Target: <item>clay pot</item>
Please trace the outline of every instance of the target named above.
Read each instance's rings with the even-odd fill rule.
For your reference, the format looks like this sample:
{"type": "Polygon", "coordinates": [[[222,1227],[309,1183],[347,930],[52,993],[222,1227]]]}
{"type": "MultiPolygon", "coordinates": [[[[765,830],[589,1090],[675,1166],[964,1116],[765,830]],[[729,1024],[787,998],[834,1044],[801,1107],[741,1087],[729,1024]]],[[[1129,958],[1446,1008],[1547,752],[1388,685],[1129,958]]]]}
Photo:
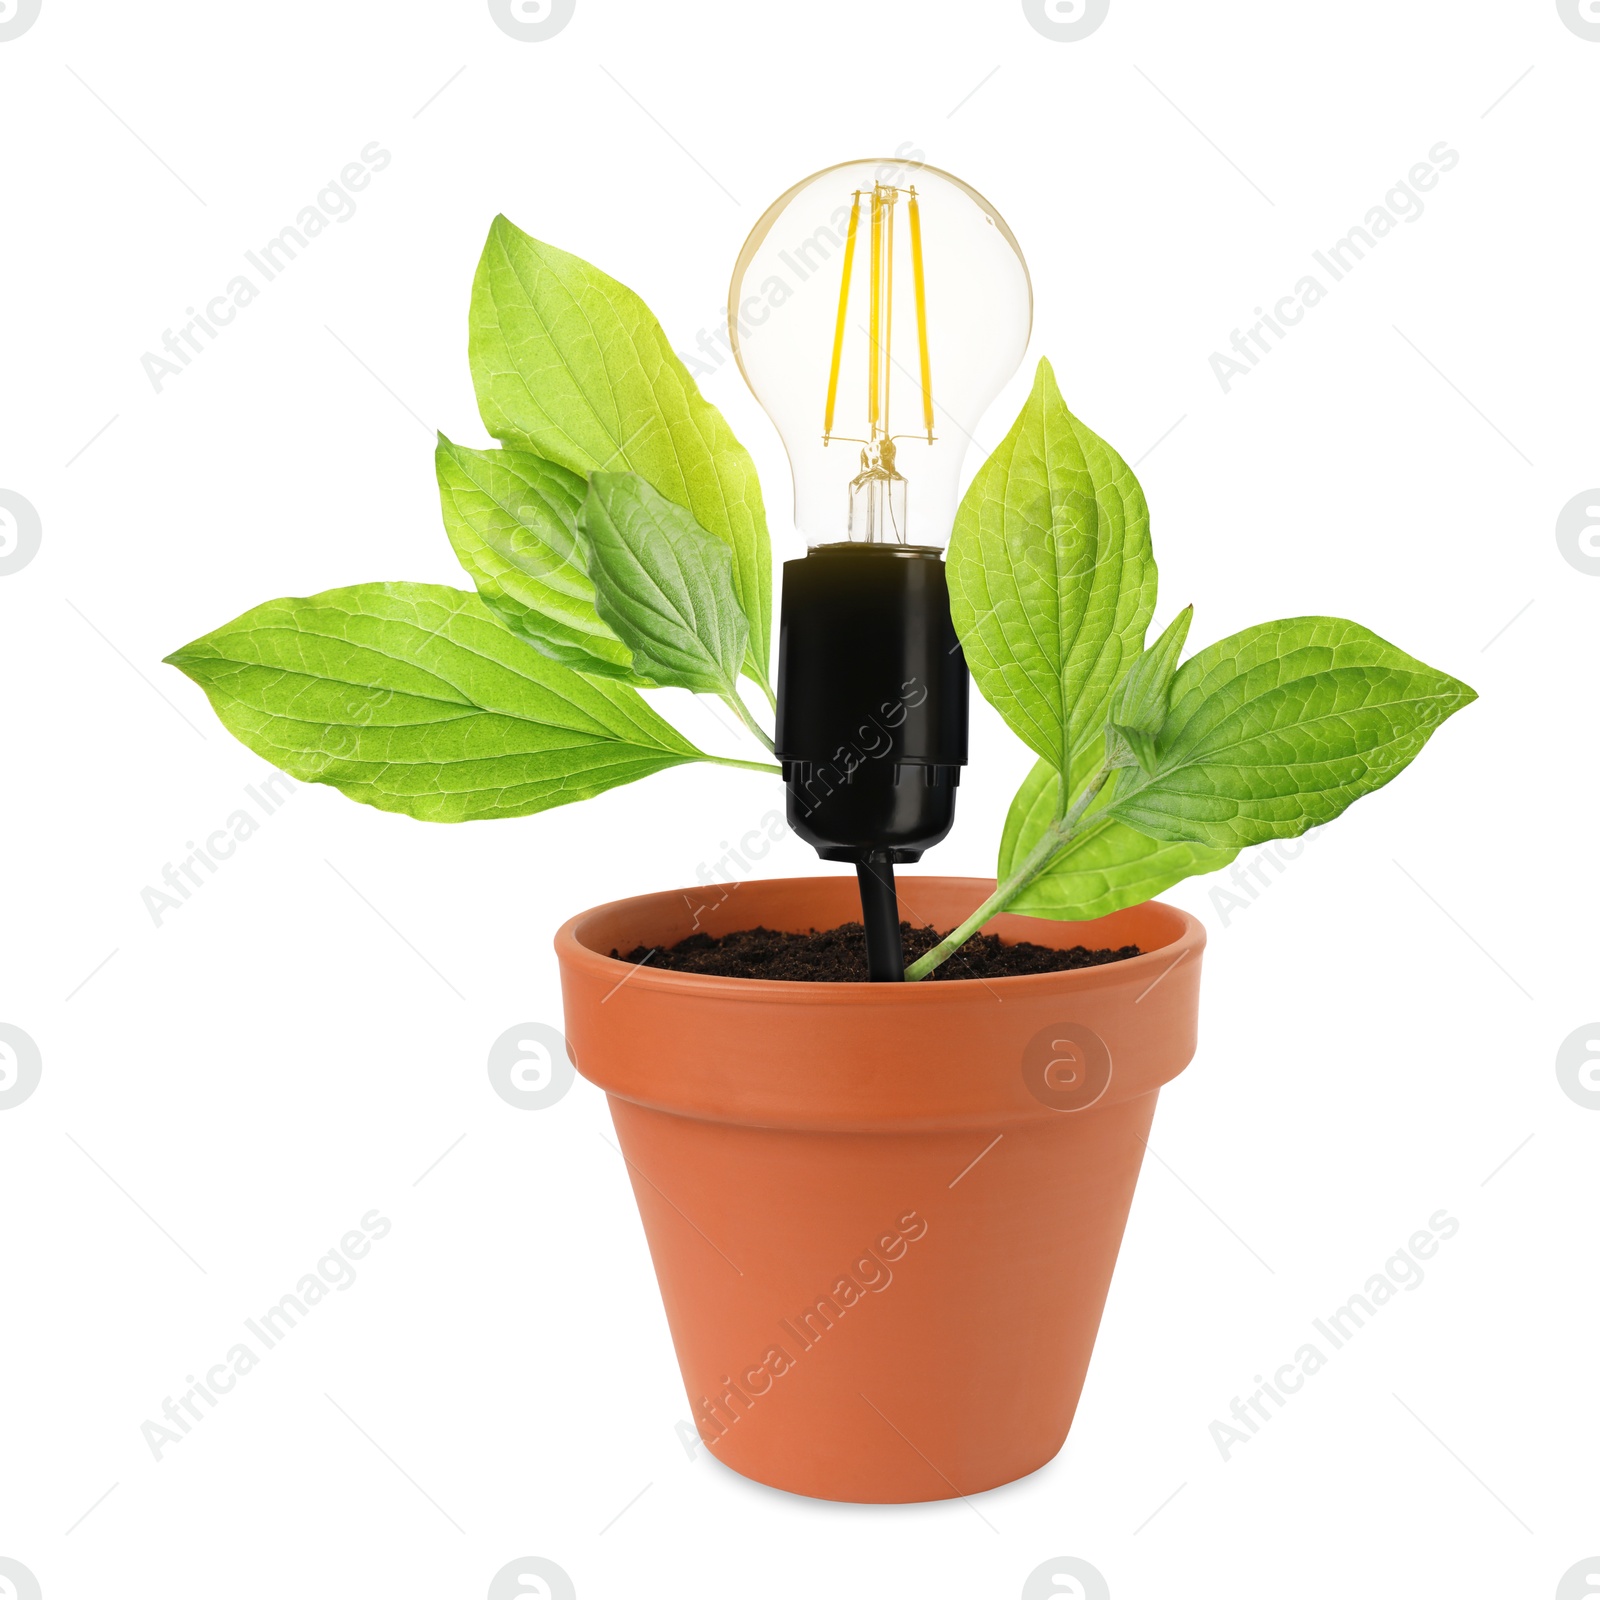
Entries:
{"type": "MultiPolygon", "coordinates": [[[[1000,915],[987,931],[1060,947],[1139,945],[1144,954],[1107,966],[1048,975],[916,984],[808,984],[713,978],[620,964],[608,953],[758,925],[801,932],[860,918],[854,879],[841,876],[751,882],[733,889],[659,893],[611,903],[576,916],[557,933],[569,1047],[578,1072],[605,1090],[644,1225],[693,1416],[713,1454],[746,1477],[803,1495],[857,1502],[911,1502],[974,1494],[1036,1471],[1062,1448],[1080,1395],[1161,1086],[1185,1067],[1194,1051],[1203,927],[1187,913],[1153,901],[1086,924],[1000,915]]],[[[979,879],[908,877],[902,884],[902,913],[945,929],[959,923],[995,886],[979,879]]]]}

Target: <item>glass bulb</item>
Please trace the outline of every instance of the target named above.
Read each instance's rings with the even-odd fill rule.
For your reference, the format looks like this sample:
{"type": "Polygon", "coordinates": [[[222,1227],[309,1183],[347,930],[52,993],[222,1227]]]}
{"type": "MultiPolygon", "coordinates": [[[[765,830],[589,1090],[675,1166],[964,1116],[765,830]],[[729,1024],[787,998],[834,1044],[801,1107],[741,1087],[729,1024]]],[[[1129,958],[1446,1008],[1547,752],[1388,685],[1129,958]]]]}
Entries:
{"type": "Polygon", "coordinates": [[[962,181],[936,168],[886,158],[833,165],[798,183],[765,211],[741,250],[729,292],[730,336],[742,374],[783,439],[795,484],[795,526],[810,540],[938,546],[954,524],[962,460],[980,417],[1021,363],[1031,330],[1032,296],[1028,272],[1015,236],[991,203],[962,181]]]}

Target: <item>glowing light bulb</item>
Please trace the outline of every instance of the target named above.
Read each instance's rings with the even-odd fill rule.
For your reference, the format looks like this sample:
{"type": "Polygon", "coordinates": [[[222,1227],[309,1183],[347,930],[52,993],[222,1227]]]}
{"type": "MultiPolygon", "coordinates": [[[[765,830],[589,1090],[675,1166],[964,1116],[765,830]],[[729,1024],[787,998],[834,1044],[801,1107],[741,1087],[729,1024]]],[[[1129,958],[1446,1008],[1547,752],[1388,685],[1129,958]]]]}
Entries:
{"type": "Polygon", "coordinates": [[[997,210],[968,184],[935,168],[889,159],[848,162],[823,170],[791,188],[758,220],[739,257],[729,291],[730,337],[742,374],[783,438],[795,485],[795,525],[809,540],[935,546],[947,539],[955,514],[962,461],[980,417],[1021,363],[1031,329],[1032,287],[1018,243],[997,210]]]}

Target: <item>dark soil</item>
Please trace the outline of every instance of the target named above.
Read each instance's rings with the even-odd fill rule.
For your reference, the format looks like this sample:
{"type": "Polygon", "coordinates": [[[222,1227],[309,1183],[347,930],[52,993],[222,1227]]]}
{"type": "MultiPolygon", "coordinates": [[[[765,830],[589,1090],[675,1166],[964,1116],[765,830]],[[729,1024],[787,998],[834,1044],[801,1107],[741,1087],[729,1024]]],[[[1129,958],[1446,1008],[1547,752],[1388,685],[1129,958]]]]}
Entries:
{"type": "MultiPolygon", "coordinates": [[[[807,982],[862,982],[868,980],[864,928],[860,922],[850,922],[829,930],[790,934],[759,927],[719,936],[697,932],[669,949],[638,947],[624,955],[613,949],[613,958],[670,970],[717,976],[807,982]]],[[[926,981],[997,978],[1077,969],[1115,962],[1141,953],[1137,945],[1091,950],[1081,945],[1059,950],[1030,942],[1004,943],[995,935],[977,934],[935,970],[926,981]]],[[[907,964],[934,947],[945,934],[902,922],[901,933],[907,964]]]]}

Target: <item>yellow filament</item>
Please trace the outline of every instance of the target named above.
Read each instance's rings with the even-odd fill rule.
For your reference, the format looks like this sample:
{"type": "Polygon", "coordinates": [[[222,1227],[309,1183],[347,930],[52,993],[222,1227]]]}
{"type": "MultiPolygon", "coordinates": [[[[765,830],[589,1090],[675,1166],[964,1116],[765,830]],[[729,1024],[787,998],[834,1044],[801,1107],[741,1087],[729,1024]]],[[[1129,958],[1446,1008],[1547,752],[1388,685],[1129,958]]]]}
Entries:
{"type": "Polygon", "coordinates": [[[880,429],[880,371],[884,213],[885,208],[879,190],[875,188],[872,196],[870,278],[868,389],[868,438],[877,439],[880,429]]]}
{"type": "Polygon", "coordinates": [[[890,396],[892,369],[891,361],[893,300],[894,215],[893,208],[898,192],[890,188],[885,192],[884,207],[885,229],[884,252],[883,343],[877,357],[881,363],[882,426],[884,435],[889,436],[890,396]]]}
{"type": "Polygon", "coordinates": [[[849,219],[845,244],[838,306],[825,409],[824,440],[831,436],[836,406],[850,284],[859,217],[861,196],[859,190],[855,193],[849,219]]]}
{"type": "Polygon", "coordinates": [[[924,420],[929,442],[933,442],[934,415],[931,394],[931,379],[926,307],[926,295],[919,207],[914,188],[908,206],[909,226],[918,331],[919,351],[924,420]]]}
{"type": "Polygon", "coordinates": [[[824,443],[833,437],[856,244],[864,195],[869,200],[871,236],[869,278],[867,419],[865,445],[892,439],[889,420],[891,390],[894,247],[894,204],[903,192],[909,196],[908,215],[924,424],[929,444],[935,441],[923,247],[919,204],[915,189],[904,191],[885,185],[875,185],[872,191],[854,190],[845,240],[824,415],[824,443]]]}

